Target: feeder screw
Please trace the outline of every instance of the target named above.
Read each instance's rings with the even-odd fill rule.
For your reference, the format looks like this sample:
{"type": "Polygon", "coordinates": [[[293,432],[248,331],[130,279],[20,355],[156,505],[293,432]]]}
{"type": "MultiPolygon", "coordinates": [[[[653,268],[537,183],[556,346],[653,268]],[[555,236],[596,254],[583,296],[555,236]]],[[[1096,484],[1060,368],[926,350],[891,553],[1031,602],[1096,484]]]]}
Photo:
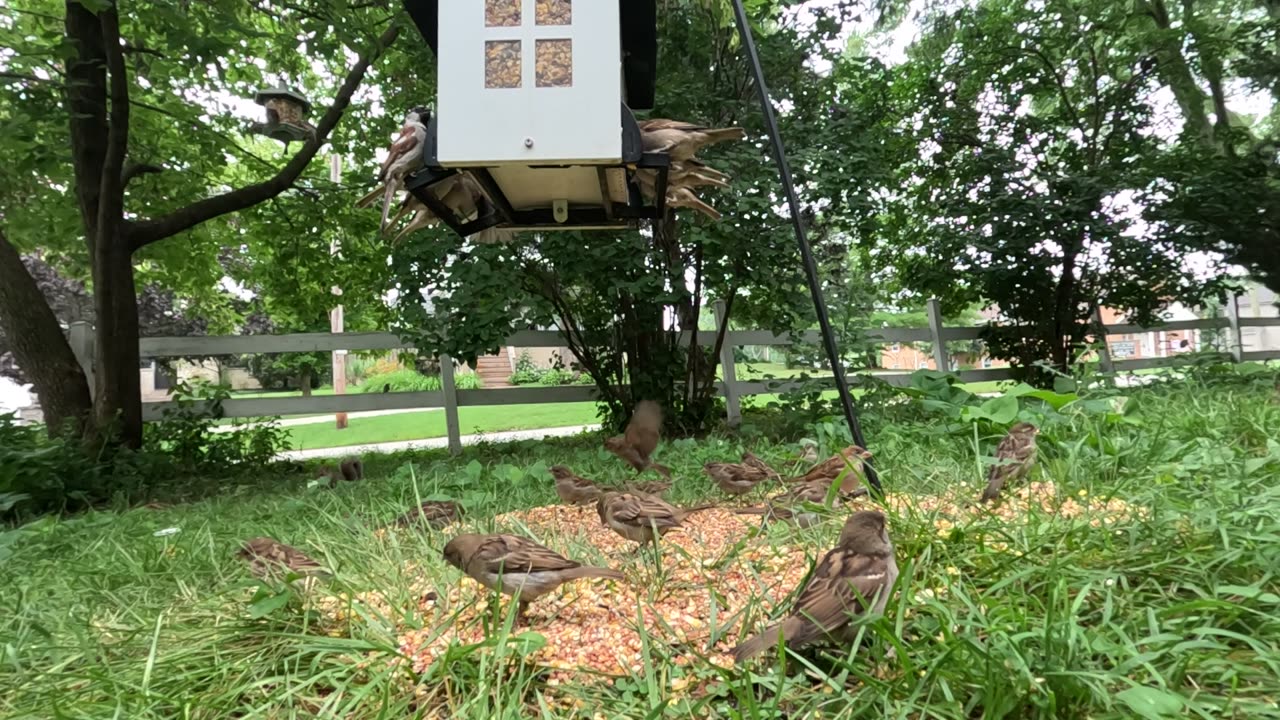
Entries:
{"type": "Polygon", "coordinates": [[[534,145],[534,140],[530,137],[526,137],[524,140],[524,146],[527,148],[532,148],[534,145]]]}

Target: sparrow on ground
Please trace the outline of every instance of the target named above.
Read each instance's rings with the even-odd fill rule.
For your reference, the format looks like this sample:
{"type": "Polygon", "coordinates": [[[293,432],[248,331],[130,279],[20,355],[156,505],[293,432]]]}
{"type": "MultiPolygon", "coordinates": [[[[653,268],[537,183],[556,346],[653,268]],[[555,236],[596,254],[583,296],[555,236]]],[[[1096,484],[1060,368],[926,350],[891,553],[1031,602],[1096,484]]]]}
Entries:
{"type": "Polygon", "coordinates": [[[331,573],[318,562],[304,553],[294,548],[267,537],[258,537],[244,542],[236,555],[247,563],[252,574],[261,579],[279,581],[293,573],[307,579],[331,577],[331,573]]]}
{"type": "Polygon", "coordinates": [[[1030,423],[1020,422],[1012,426],[996,449],[996,464],[991,467],[988,473],[988,483],[981,496],[981,501],[986,502],[996,499],[1006,484],[1025,477],[1029,472],[1036,459],[1037,453],[1036,437],[1040,429],[1030,423]]]}
{"type": "Polygon", "coordinates": [[[743,453],[742,460],[743,464],[756,468],[764,472],[771,479],[781,479],[780,474],[769,465],[749,451],[743,453]]]}
{"type": "Polygon", "coordinates": [[[744,463],[728,463],[714,462],[704,464],[704,470],[716,483],[719,488],[730,495],[740,495],[748,493],[760,483],[770,479],[771,475],[767,468],[762,468],[758,460],[748,453],[744,457],[744,463]],[[756,465],[746,461],[748,456],[755,459],[756,465]]]}
{"type": "Polygon", "coordinates": [[[604,490],[592,481],[577,475],[565,465],[556,465],[549,469],[555,480],[555,487],[558,497],[564,502],[571,505],[585,505],[593,503],[603,494],[604,490]]]}
{"type": "Polygon", "coordinates": [[[714,507],[712,503],[685,509],[675,507],[656,496],[630,493],[606,492],[597,502],[597,512],[603,524],[624,538],[642,544],[650,542],[681,526],[690,515],[714,507]]]}
{"type": "Polygon", "coordinates": [[[624,576],[618,571],[609,568],[586,566],[566,558],[546,547],[526,538],[502,534],[491,535],[462,534],[449,541],[443,551],[444,559],[483,586],[519,598],[518,617],[523,615],[528,603],[540,596],[552,591],[564,582],[580,578],[596,577],[621,580],[624,576]]]}
{"type": "MultiPolygon", "coordinates": [[[[812,526],[818,519],[817,514],[805,508],[808,504],[825,505],[834,478],[814,480],[794,485],[769,499],[765,506],[734,509],[735,514],[760,515],[770,519],[793,520],[803,527],[812,526]]],[[[866,489],[859,486],[858,479],[851,474],[847,474],[837,490],[836,498],[842,501],[848,501],[868,494],[866,489]]]]}
{"type": "Polygon", "coordinates": [[[745,131],[741,127],[719,128],[711,128],[690,123],[665,119],[651,119],[638,122],[643,146],[645,152],[665,152],[675,161],[682,162],[691,159],[705,146],[721,142],[746,139],[745,131]]]}
{"type": "Polygon", "coordinates": [[[840,642],[853,642],[857,633],[855,617],[882,613],[899,573],[883,513],[873,510],[856,512],[847,519],[836,546],[822,558],[787,618],[737,646],[733,651],[734,658],[740,662],[772,647],[781,641],[794,650],[828,637],[840,642]]]}
{"type": "Polygon", "coordinates": [[[873,457],[870,452],[856,445],[850,445],[838,453],[815,465],[802,475],[789,479],[787,483],[803,483],[818,480],[832,480],[848,469],[848,475],[861,477],[863,470],[863,460],[873,457]]]}
{"type": "Polygon", "coordinates": [[[408,527],[419,524],[425,524],[437,530],[457,521],[463,514],[462,508],[455,501],[436,501],[428,500],[413,508],[396,518],[391,524],[397,527],[408,527]]]}
{"type": "Polygon", "coordinates": [[[638,474],[651,467],[661,474],[667,481],[671,478],[669,468],[652,461],[650,457],[658,445],[662,423],[662,412],[660,406],[652,401],[645,400],[638,403],[624,434],[606,439],[604,443],[605,448],[635,468],[638,474]]]}

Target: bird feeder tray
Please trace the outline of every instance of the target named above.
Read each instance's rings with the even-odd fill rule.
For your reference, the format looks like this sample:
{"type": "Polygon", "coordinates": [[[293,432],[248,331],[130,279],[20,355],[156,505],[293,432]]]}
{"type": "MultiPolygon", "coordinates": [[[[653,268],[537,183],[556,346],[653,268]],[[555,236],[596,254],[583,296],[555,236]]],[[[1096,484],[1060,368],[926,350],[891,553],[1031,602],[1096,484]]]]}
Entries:
{"type": "Polygon", "coordinates": [[[654,0],[404,0],[405,8],[438,61],[438,98],[424,145],[422,167],[405,186],[456,232],[465,236],[492,227],[513,230],[615,228],[666,215],[665,190],[669,160],[664,154],[644,152],[632,108],[650,109],[653,103],[656,62],[656,8],[654,0]],[[462,223],[439,202],[430,188],[458,173],[469,173],[483,190],[489,205],[473,219],[462,223]],[[652,205],[639,193],[630,173],[652,171],[661,186],[652,205]]]}

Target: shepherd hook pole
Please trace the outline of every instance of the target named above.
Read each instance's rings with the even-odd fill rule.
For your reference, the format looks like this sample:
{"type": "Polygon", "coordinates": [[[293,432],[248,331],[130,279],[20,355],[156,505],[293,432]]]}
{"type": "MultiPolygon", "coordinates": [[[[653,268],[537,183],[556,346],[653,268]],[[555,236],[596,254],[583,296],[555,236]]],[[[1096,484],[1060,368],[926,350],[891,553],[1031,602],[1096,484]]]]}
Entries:
{"type": "MultiPolygon", "coordinates": [[[[814,258],[801,220],[799,204],[758,54],[744,8],[741,0],[733,0],[736,23],[743,45],[747,52],[763,111],[766,128],[770,136],[781,181],[786,191],[790,214],[827,354],[833,370],[838,392],[854,442],[865,449],[866,444],[845,375],[825,304],[814,258]]],[[[878,474],[869,460],[863,460],[867,480],[875,495],[883,496],[878,474]]]]}

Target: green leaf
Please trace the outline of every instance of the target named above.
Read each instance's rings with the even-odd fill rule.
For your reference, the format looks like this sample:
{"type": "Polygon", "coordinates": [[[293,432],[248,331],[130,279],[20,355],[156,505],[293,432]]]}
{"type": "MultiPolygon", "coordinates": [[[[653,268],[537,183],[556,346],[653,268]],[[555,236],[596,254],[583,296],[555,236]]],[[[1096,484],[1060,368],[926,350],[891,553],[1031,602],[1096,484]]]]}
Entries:
{"type": "Polygon", "coordinates": [[[277,594],[269,595],[251,602],[249,606],[249,613],[251,618],[258,619],[273,613],[288,605],[293,593],[286,591],[277,594]]]}
{"type": "Polygon", "coordinates": [[[1185,706],[1185,701],[1178,695],[1159,689],[1142,686],[1135,686],[1120,692],[1115,696],[1141,717],[1151,720],[1163,720],[1164,718],[1179,717],[1185,706]]]}
{"type": "Polygon", "coordinates": [[[964,407],[962,417],[966,420],[971,422],[980,419],[986,419],[994,423],[1002,425],[1009,424],[1017,417],[1018,409],[1018,402],[1016,397],[1005,395],[988,400],[978,407],[964,407]]]}

